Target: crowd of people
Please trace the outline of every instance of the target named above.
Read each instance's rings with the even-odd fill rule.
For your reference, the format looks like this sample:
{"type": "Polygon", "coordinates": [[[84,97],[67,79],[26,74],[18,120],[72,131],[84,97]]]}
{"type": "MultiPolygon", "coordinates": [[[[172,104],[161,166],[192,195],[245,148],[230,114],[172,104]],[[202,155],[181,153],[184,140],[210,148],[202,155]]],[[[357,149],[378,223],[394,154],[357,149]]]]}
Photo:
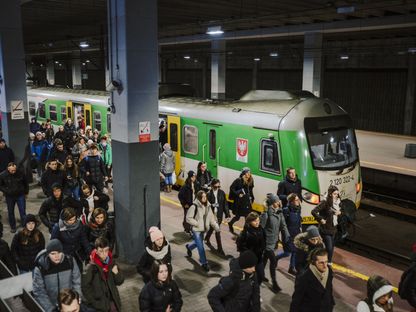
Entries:
{"type": "MultiPolygon", "coordinates": [[[[87,127],[76,129],[69,119],[55,134],[49,121],[41,126],[32,119],[26,161],[31,166],[27,171],[22,162],[16,165],[13,151],[0,139],[0,189],[5,197],[10,228],[14,235],[10,247],[4,240],[0,240],[0,258],[15,275],[32,272],[34,297],[45,311],[121,311],[121,300],[117,287],[123,283],[124,277],[112,252],[116,242],[113,215],[109,209],[108,183],[111,179],[111,147],[109,138],[87,127]],[[38,216],[26,213],[26,202],[33,169],[36,173],[36,179],[46,197],[39,207],[38,216]],[[22,229],[18,231],[15,216],[15,205],[19,210],[22,229]],[[42,222],[51,235],[46,239],[39,227],[42,222]]],[[[339,190],[334,186],[329,187],[325,198],[311,212],[319,224],[302,229],[302,184],[294,168],[287,168],[285,179],[278,184],[276,193],[265,194],[262,214],[253,210],[255,182],[250,168],[243,168],[228,190],[229,199],[221,188],[221,181],[212,175],[205,162],[200,162],[195,170],[188,171],[185,183],[177,194],[183,210],[182,227],[192,241],[184,246],[184,256],[193,257],[196,248],[203,273],[211,270],[205,250],[205,245],[222,257],[228,259],[222,242],[221,225],[224,220],[228,221],[228,228],[234,237],[239,256],[229,261],[229,275],[223,277],[207,294],[208,303],[213,311],[261,311],[261,284],[267,286],[275,293],[282,291],[275,274],[279,259],[290,257],[288,271],[296,280],[290,308],[290,312],[317,311],[334,311],[332,259],[334,250],[335,232],[344,230],[342,224],[343,208],[339,190]],[[237,234],[235,225],[243,217],[245,222],[242,231],[237,234]],[[210,241],[215,231],[215,243],[210,241]]],[[[173,278],[172,252],[169,240],[158,227],[152,226],[148,231],[143,253],[137,264],[137,271],[145,284],[139,295],[139,311],[181,311],[183,303],[180,287],[173,278]]],[[[393,311],[392,286],[384,277],[374,275],[367,282],[367,296],[357,304],[357,311],[393,311]]],[[[159,159],[162,185],[165,192],[170,193],[175,182],[175,156],[168,143],[163,142],[159,159]]],[[[400,295],[415,307],[416,297],[416,245],[412,265],[401,280],[400,295]]],[[[4,232],[1,222],[0,238],[4,232]]]]}

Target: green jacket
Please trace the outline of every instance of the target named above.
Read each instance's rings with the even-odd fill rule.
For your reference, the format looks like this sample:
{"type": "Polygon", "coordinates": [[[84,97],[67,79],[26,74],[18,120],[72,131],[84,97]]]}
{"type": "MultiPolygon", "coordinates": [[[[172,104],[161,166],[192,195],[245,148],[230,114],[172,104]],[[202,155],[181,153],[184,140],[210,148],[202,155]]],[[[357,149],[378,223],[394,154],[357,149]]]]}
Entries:
{"type": "Polygon", "coordinates": [[[112,271],[114,264],[113,260],[109,267],[108,278],[105,282],[103,269],[92,261],[87,267],[85,272],[82,277],[82,292],[87,302],[88,306],[93,307],[98,312],[106,312],[110,311],[111,297],[114,302],[118,311],[121,311],[121,301],[117,287],[124,282],[124,277],[119,268],[117,276],[112,271]]]}
{"type": "Polygon", "coordinates": [[[106,147],[104,148],[100,142],[99,147],[99,148],[101,152],[101,156],[104,161],[105,165],[108,167],[112,165],[112,152],[111,145],[107,143],[106,147]],[[104,150],[105,148],[105,152],[104,150]]]}

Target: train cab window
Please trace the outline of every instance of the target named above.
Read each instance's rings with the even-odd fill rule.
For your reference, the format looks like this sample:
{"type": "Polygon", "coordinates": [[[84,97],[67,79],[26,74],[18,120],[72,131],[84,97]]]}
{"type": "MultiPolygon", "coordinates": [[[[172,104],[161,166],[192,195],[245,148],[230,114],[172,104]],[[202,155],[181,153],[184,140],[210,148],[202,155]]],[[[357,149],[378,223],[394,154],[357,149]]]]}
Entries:
{"type": "Polygon", "coordinates": [[[101,131],[102,128],[101,123],[101,113],[97,111],[96,110],[93,114],[94,118],[94,122],[95,128],[96,129],[99,131],[101,131]]]}
{"type": "Polygon", "coordinates": [[[29,114],[31,117],[35,117],[36,115],[36,103],[32,101],[29,101],[29,114]]]}
{"type": "Polygon", "coordinates": [[[110,133],[111,133],[111,114],[107,114],[107,132],[110,133]]]}
{"type": "Polygon", "coordinates": [[[177,124],[175,124],[171,123],[169,127],[170,139],[170,143],[172,151],[178,152],[178,128],[177,124]]]}
{"type": "Polygon", "coordinates": [[[50,105],[49,108],[49,117],[51,120],[52,121],[57,121],[57,114],[56,105],[50,105]]]}
{"type": "Polygon", "coordinates": [[[61,118],[62,122],[66,122],[67,117],[67,113],[66,106],[62,106],[64,107],[61,107],[61,118]]]}
{"type": "Polygon", "coordinates": [[[183,149],[185,153],[196,155],[198,154],[198,130],[199,129],[194,126],[185,125],[183,128],[183,149]]]}
{"type": "Polygon", "coordinates": [[[209,132],[209,155],[210,159],[215,159],[216,157],[216,131],[213,129],[212,128],[209,132]]]}
{"type": "Polygon", "coordinates": [[[278,149],[277,142],[270,140],[263,139],[261,142],[261,170],[264,171],[277,174],[280,174],[280,167],[278,149]]]}
{"type": "Polygon", "coordinates": [[[38,114],[40,118],[46,118],[46,110],[45,103],[38,103],[38,114]]]}

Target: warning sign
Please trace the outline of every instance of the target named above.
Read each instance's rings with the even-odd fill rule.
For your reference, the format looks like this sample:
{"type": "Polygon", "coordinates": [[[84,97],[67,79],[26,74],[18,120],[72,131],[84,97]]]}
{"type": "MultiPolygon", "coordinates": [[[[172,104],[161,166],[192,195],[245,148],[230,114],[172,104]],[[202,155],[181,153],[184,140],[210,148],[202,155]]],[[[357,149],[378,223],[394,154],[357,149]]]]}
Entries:
{"type": "Polygon", "coordinates": [[[14,120],[20,119],[24,119],[24,104],[23,100],[18,100],[14,101],[11,101],[11,119],[14,120]]]}
{"type": "Polygon", "coordinates": [[[247,163],[248,161],[248,140],[246,139],[237,138],[236,141],[236,160],[242,162],[247,163]]]}
{"type": "Polygon", "coordinates": [[[151,141],[150,128],[150,121],[146,121],[142,122],[139,122],[139,142],[142,143],[149,142],[151,141]]]}

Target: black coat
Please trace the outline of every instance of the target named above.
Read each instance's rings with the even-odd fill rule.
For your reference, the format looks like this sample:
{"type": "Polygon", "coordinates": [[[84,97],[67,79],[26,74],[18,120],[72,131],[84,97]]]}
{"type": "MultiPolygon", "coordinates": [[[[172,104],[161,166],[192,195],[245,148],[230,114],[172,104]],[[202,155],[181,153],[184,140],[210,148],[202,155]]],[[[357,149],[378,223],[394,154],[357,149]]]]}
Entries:
{"type": "Polygon", "coordinates": [[[247,224],[246,223],[243,230],[240,234],[236,241],[237,246],[237,250],[241,253],[247,250],[253,251],[257,255],[258,262],[262,262],[263,252],[265,251],[266,243],[266,235],[264,230],[260,225],[257,229],[247,224]]]}
{"type": "MultiPolygon", "coordinates": [[[[216,216],[218,220],[222,220],[225,213],[225,217],[230,217],[230,215],[228,207],[228,203],[226,199],[226,195],[225,192],[220,189],[218,189],[217,198],[218,204],[216,216]]],[[[215,215],[215,206],[214,208],[215,200],[214,191],[211,189],[207,194],[207,198],[210,203],[214,213],[215,215]]]]}
{"type": "Polygon", "coordinates": [[[59,169],[55,170],[51,170],[49,167],[42,175],[41,180],[42,189],[45,195],[49,197],[53,195],[52,189],[52,185],[54,184],[58,184],[63,187],[65,179],[65,175],[63,171],[59,169]]]}
{"type": "Polygon", "coordinates": [[[107,174],[106,167],[103,160],[98,154],[97,156],[88,156],[83,159],[80,165],[80,169],[86,182],[94,184],[95,183],[100,183],[104,182],[104,177],[108,175],[107,174]],[[89,175],[86,175],[88,171],[89,175]]]}
{"type": "MultiPolygon", "coordinates": [[[[14,275],[17,275],[17,269],[9,247],[7,243],[7,242],[2,239],[0,239],[0,259],[14,275]]],[[[1,276],[0,274],[0,279],[5,278],[10,276],[1,276]]]]}
{"type": "Polygon", "coordinates": [[[14,162],[15,160],[15,156],[13,150],[6,146],[2,149],[0,149],[0,172],[1,172],[7,169],[7,165],[11,162],[14,162]]]}
{"type": "Polygon", "coordinates": [[[55,223],[59,222],[59,217],[63,207],[71,207],[75,209],[77,213],[77,215],[81,215],[82,210],[82,206],[80,202],[76,200],[71,197],[67,197],[63,195],[57,200],[53,195],[43,201],[38,214],[42,222],[49,230],[50,233],[55,223]]]}
{"type": "Polygon", "coordinates": [[[229,276],[221,278],[218,285],[211,289],[208,294],[208,300],[212,310],[215,312],[260,312],[260,291],[256,273],[249,275],[243,272],[238,263],[238,259],[232,259],[230,263],[230,268],[231,272],[229,276]]]}
{"type": "Polygon", "coordinates": [[[322,241],[315,245],[311,244],[307,238],[307,232],[305,232],[297,235],[294,239],[294,243],[296,255],[295,261],[296,259],[295,266],[297,272],[302,272],[306,270],[308,263],[308,257],[309,255],[312,251],[313,250],[317,248],[325,248],[325,247],[322,241]]]}
{"type": "Polygon", "coordinates": [[[201,187],[202,188],[206,190],[210,184],[212,179],[212,176],[209,170],[205,170],[204,174],[200,171],[197,172],[197,174],[196,179],[201,187]]]}
{"type": "Polygon", "coordinates": [[[56,160],[63,164],[65,163],[65,160],[68,155],[67,151],[64,149],[61,151],[55,148],[54,147],[49,156],[48,162],[49,161],[56,160]]]}
{"type": "Polygon", "coordinates": [[[180,190],[178,194],[178,197],[182,206],[185,207],[185,205],[188,205],[188,209],[193,203],[193,199],[196,194],[200,189],[199,183],[195,182],[194,185],[195,194],[193,194],[192,188],[190,184],[191,183],[185,183],[180,190]]]}
{"type": "Polygon", "coordinates": [[[162,260],[165,264],[171,265],[171,252],[170,245],[166,242],[160,251],[153,251],[151,247],[152,244],[148,236],[145,243],[145,250],[138,263],[136,267],[138,273],[142,276],[145,283],[149,282],[151,278],[151,268],[156,256],[158,260],[162,260]]]}
{"type": "Polygon", "coordinates": [[[22,230],[17,233],[13,238],[11,246],[11,251],[19,269],[26,271],[30,271],[34,269],[35,265],[35,259],[38,253],[45,248],[45,239],[42,233],[38,229],[34,229],[31,234],[31,236],[27,239],[27,243],[23,245],[23,234],[22,230]],[[33,237],[36,232],[39,236],[39,240],[37,243],[33,237]]]}
{"type": "Polygon", "coordinates": [[[169,304],[172,312],[180,312],[183,304],[182,296],[176,282],[172,280],[170,282],[162,284],[156,283],[153,281],[148,282],[144,287],[140,293],[139,298],[139,308],[141,312],[165,312],[169,304]]]}
{"type": "Polygon", "coordinates": [[[6,196],[17,197],[23,195],[27,195],[29,192],[29,187],[26,176],[21,170],[17,170],[14,174],[9,173],[7,169],[0,174],[0,189],[6,196]]]}
{"type": "Polygon", "coordinates": [[[294,193],[298,195],[299,199],[303,200],[302,199],[302,186],[301,181],[297,177],[295,181],[292,181],[287,175],[284,180],[279,183],[278,186],[277,194],[282,202],[282,206],[287,206],[287,196],[292,193],[294,193]]]}
{"type": "Polygon", "coordinates": [[[335,235],[337,229],[333,222],[334,213],[332,209],[328,206],[326,201],[324,199],[322,202],[313,209],[311,213],[316,220],[318,221],[319,225],[319,230],[322,236],[323,235],[335,235]],[[321,224],[321,220],[325,220],[326,222],[325,224],[321,224]]]}
{"type": "Polygon", "coordinates": [[[290,312],[332,312],[335,304],[332,287],[333,274],[331,268],[328,268],[329,272],[326,288],[324,288],[309,268],[305,272],[296,278],[294,291],[290,308],[290,312]]]}
{"type": "MultiPolygon", "coordinates": [[[[92,196],[97,196],[99,200],[95,200],[94,198],[94,209],[97,208],[102,208],[107,211],[108,211],[109,207],[108,208],[108,203],[110,199],[109,196],[97,190],[94,190],[94,195],[92,196]]],[[[88,214],[89,208],[88,202],[85,195],[81,192],[81,197],[80,199],[82,204],[84,208],[86,213],[88,214]]]]}
{"type": "Polygon", "coordinates": [[[111,221],[108,221],[107,217],[106,217],[103,223],[104,224],[98,225],[92,220],[88,223],[88,225],[86,229],[88,240],[91,246],[95,248],[95,240],[99,237],[105,237],[109,242],[109,243],[112,250],[115,242],[115,236],[113,224],[111,221]]]}
{"type": "Polygon", "coordinates": [[[251,206],[254,201],[254,193],[253,195],[254,182],[250,185],[244,184],[243,180],[240,176],[231,184],[230,189],[229,195],[231,200],[234,200],[233,209],[234,214],[242,216],[247,216],[251,212],[252,206],[251,206]],[[240,197],[240,195],[241,194],[244,196],[240,197]]]}

